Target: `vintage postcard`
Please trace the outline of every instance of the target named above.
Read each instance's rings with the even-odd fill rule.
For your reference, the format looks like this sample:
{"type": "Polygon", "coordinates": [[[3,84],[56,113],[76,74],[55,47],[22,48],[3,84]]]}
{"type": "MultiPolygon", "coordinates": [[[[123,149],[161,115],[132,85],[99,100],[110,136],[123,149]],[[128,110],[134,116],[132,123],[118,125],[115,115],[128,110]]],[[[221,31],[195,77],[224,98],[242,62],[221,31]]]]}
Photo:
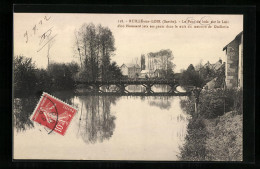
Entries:
{"type": "Polygon", "coordinates": [[[181,14],[103,14],[81,13],[13,13],[13,21],[13,159],[70,160],[138,160],[151,161],[243,161],[243,24],[243,15],[181,14]]]}

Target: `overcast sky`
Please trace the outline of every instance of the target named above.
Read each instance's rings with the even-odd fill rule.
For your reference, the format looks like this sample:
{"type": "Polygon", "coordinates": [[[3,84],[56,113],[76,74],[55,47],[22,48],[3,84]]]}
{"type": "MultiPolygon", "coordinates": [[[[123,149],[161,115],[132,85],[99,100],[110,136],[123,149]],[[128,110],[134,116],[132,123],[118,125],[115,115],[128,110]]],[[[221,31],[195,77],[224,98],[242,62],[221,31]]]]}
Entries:
{"type": "MultiPolygon", "coordinates": [[[[42,48],[44,41],[40,45],[41,35],[45,32],[50,33],[53,38],[52,46],[50,50],[50,58],[51,62],[64,62],[79,61],[77,53],[73,50],[75,41],[75,36],[74,32],[81,27],[83,23],[89,23],[100,24],[109,27],[114,35],[116,51],[114,53],[112,60],[117,62],[119,66],[124,63],[128,63],[135,62],[135,58],[150,52],[156,52],[162,49],[168,49],[172,50],[174,57],[173,61],[176,66],[175,71],[178,72],[182,69],[186,69],[190,63],[196,65],[201,59],[205,63],[207,60],[213,63],[217,61],[221,58],[225,60],[224,53],[222,50],[224,46],[234,39],[236,35],[243,30],[243,15],[177,15],[169,14],[165,15],[151,14],[94,14],[41,14],[37,13],[31,14],[14,13],[14,55],[23,55],[27,57],[31,57],[38,67],[46,68],[47,64],[47,45],[42,48]],[[142,19],[151,20],[155,19],[166,20],[175,20],[179,21],[191,18],[198,20],[206,16],[212,20],[227,20],[229,28],[204,29],[198,28],[191,28],[152,29],[130,28],[118,28],[118,20],[122,19],[125,21],[131,19],[142,19]],[[32,28],[36,25],[36,29],[32,28]],[[26,31],[28,35],[28,40],[27,38],[26,31]]],[[[186,25],[184,24],[178,23],[178,25],[186,25]]],[[[218,24],[210,24],[213,26],[218,24]]]]}

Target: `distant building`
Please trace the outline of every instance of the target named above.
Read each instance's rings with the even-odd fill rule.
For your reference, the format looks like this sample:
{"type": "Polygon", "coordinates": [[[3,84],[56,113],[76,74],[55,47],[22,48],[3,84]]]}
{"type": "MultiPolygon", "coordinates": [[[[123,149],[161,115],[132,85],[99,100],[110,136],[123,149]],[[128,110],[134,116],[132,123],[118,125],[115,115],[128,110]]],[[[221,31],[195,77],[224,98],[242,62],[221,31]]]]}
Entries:
{"type": "Polygon", "coordinates": [[[128,68],[124,63],[120,68],[123,76],[128,76],[128,68]]]}
{"type": "Polygon", "coordinates": [[[212,64],[211,65],[209,61],[202,67],[206,68],[207,67],[215,71],[218,71],[222,65],[222,61],[220,58],[219,61],[215,62],[217,63],[212,64]]]}
{"type": "Polygon", "coordinates": [[[227,89],[228,88],[232,88],[236,87],[241,88],[243,87],[243,31],[237,35],[233,41],[232,41],[223,48],[223,51],[227,52],[226,53],[226,68],[225,75],[226,79],[225,80],[227,89]]]}
{"type": "Polygon", "coordinates": [[[218,59],[220,60],[218,61],[213,65],[213,68],[216,72],[217,71],[221,68],[222,64],[222,59],[218,59]]]}
{"type": "Polygon", "coordinates": [[[163,77],[163,70],[161,69],[156,69],[154,72],[154,77],[158,77],[159,78],[163,77]]]}
{"type": "Polygon", "coordinates": [[[214,89],[216,84],[217,78],[215,78],[213,79],[207,83],[206,84],[203,88],[206,89],[214,89]]]}
{"type": "Polygon", "coordinates": [[[150,75],[149,70],[143,70],[140,72],[140,76],[138,77],[143,78],[150,77],[150,75]]]}
{"type": "Polygon", "coordinates": [[[128,77],[130,78],[134,78],[140,76],[141,71],[141,67],[137,64],[123,64],[120,68],[122,72],[123,75],[128,77]]]}
{"type": "MultiPolygon", "coordinates": [[[[163,69],[163,66],[161,60],[160,62],[160,58],[152,56],[148,56],[148,70],[151,72],[153,72],[157,69],[163,69]]],[[[166,70],[166,67],[165,68],[166,70]]]]}
{"type": "Polygon", "coordinates": [[[141,55],[141,71],[146,69],[145,60],[145,55],[141,55]]]}

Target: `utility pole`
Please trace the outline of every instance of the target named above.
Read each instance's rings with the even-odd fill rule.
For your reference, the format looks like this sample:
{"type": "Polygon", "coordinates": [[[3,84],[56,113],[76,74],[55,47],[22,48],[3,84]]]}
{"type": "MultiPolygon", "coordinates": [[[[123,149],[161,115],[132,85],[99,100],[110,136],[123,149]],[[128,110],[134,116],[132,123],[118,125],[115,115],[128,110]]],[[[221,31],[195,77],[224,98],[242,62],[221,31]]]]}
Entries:
{"type": "Polygon", "coordinates": [[[49,66],[49,55],[50,47],[50,43],[48,43],[47,55],[48,63],[48,68],[49,66]]]}
{"type": "MultiPolygon", "coordinates": [[[[47,65],[49,68],[50,60],[50,50],[52,46],[53,40],[48,43],[47,54],[47,59],[48,63],[47,64],[49,65],[47,65]]],[[[49,38],[48,36],[48,40],[49,42],[49,38]]]]}

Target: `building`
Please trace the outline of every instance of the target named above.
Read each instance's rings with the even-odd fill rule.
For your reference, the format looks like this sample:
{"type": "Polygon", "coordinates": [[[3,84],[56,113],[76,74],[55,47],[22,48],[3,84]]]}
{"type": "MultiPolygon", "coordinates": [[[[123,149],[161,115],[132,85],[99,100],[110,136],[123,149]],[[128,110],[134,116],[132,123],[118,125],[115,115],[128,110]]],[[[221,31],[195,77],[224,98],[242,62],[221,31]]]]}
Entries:
{"type": "Polygon", "coordinates": [[[137,64],[123,64],[120,68],[123,75],[128,77],[131,78],[135,78],[140,76],[141,71],[141,67],[137,64]]]}
{"type": "Polygon", "coordinates": [[[145,60],[145,55],[141,55],[141,71],[146,69],[145,60]]]}
{"type": "Polygon", "coordinates": [[[149,71],[150,70],[143,70],[140,72],[140,76],[138,77],[142,78],[146,78],[149,77],[147,78],[151,77],[149,71]]]}
{"type": "Polygon", "coordinates": [[[207,85],[204,85],[203,89],[207,89],[206,90],[210,89],[214,89],[216,84],[217,78],[215,78],[213,79],[207,83],[205,84],[207,85]]]}
{"type": "Polygon", "coordinates": [[[215,62],[217,63],[212,64],[211,65],[209,61],[202,67],[205,68],[207,67],[215,71],[217,71],[221,68],[222,64],[222,60],[220,58],[219,61],[215,62]]]}
{"type": "Polygon", "coordinates": [[[216,72],[217,71],[222,67],[222,59],[218,59],[220,60],[218,61],[214,64],[213,63],[213,68],[216,72]]]}
{"type": "Polygon", "coordinates": [[[157,69],[166,69],[166,65],[164,68],[160,57],[148,56],[148,70],[151,72],[153,72],[157,69]]]}
{"type": "Polygon", "coordinates": [[[122,64],[122,66],[120,68],[123,76],[128,76],[128,67],[124,64],[122,64]]]}
{"type": "Polygon", "coordinates": [[[226,59],[227,59],[226,62],[225,77],[226,87],[228,88],[232,88],[236,87],[241,88],[243,87],[243,31],[237,35],[232,41],[223,48],[223,51],[225,51],[226,59]]]}
{"type": "Polygon", "coordinates": [[[160,78],[163,77],[164,73],[162,69],[156,69],[154,72],[154,77],[160,78]]]}

